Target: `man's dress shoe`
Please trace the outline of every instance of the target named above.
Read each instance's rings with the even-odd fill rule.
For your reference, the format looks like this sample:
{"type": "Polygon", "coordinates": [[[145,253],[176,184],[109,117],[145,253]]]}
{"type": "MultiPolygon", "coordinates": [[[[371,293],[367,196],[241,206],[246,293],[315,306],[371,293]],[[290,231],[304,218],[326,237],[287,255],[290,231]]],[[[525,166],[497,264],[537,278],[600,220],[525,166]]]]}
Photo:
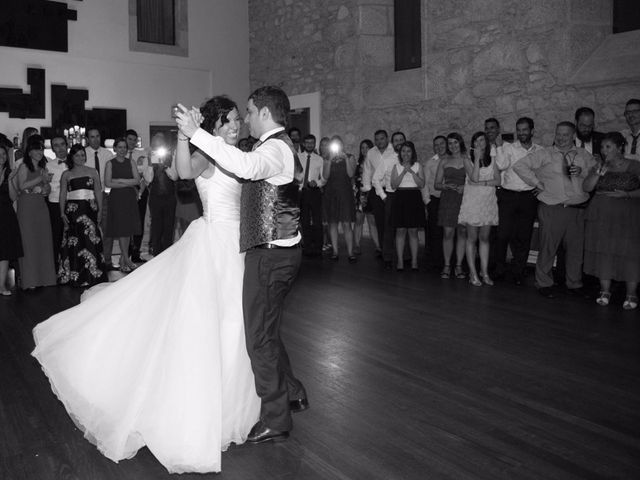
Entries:
{"type": "Polygon", "coordinates": [[[269,441],[278,442],[286,440],[289,436],[289,431],[281,431],[272,429],[263,424],[262,421],[258,421],[251,430],[247,438],[247,442],[255,444],[263,443],[269,441]]]}
{"type": "Polygon", "coordinates": [[[291,412],[293,413],[297,413],[308,409],[309,408],[309,404],[307,399],[305,398],[300,398],[302,399],[297,399],[289,401],[289,407],[291,412]]]}

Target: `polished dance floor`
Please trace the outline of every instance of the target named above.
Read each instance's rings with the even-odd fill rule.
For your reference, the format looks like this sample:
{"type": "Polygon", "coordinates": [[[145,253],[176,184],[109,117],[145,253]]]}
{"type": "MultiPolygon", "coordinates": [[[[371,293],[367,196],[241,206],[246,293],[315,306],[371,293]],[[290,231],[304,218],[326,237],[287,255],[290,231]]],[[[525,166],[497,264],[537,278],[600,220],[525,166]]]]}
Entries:
{"type": "MultiPolygon", "coordinates": [[[[283,333],[295,371],[307,387],[312,409],[294,416],[295,427],[287,443],[232,447],[223,457],[223,473],[215,475],[181,475],[180,479],[377,480],[441,479],[462,480],[539,480],[640,479],[640,311],[622,311],[620,296],[614,296],[611,307],[603,308],[590,301],[562,296],[550,301],[539,296],[531,285],[519,287],[508,284],[477,288],[462,280],[441,280],[436,273],[383,271],[379,262],[366,252],[357,263],[305,260],[301,275],[287,303],[283,333]]],[[[172,478],[145,448],[133,459],[116,464],[101,456],[73,425],[29,352],[33,347],[31,328],[52,314],[76,304],[80,292],[67,287],[52,287],[0,299],[0,480],[99,479],[155,480],[172,478]]]]}

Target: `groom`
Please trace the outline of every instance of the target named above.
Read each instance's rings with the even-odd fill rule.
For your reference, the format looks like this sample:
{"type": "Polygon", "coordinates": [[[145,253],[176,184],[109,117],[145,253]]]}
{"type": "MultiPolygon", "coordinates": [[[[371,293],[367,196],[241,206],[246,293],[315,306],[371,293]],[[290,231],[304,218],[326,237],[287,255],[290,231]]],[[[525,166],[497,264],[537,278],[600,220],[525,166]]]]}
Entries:
{"type": "Polygon", "coordinates": [[[260,419],[250,431],[247,441],[253,443],[285,440],[292,427],[291,412],[303,411],[309,406],[305,390],[301,382],[294,377],[285,348],[280,337],[280,327],[284,301],[298,273],[301,261],[298,195],[302,171],[302,167],[290,139],[285,131],[290,106],[288,96],[279,87],[265,86],[254,91],[248,99],[246,119],[252,136],[259,139],[252,152],[246,153],[199,128],[198,112],[184,110],[178,114],[177,123],[182,133],[191,138],[191,143],[211,157],[220,167],[248,181],[242,185],[240,229],[240,252],[246,252],[243,291],[243,308],[247,349],[255,378],[257,392],[262,402],[260,419]]]}

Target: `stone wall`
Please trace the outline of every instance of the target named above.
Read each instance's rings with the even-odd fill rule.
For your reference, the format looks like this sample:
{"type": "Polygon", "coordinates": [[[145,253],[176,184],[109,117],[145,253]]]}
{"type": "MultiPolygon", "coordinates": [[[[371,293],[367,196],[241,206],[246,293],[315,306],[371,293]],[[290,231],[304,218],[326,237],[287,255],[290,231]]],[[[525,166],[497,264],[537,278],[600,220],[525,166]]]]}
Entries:
{"type": "MultiPolygon", "coordinates": [[[[422,0],[423,68],[394,73],[393,42],[393,0],[313,0],[302,2],[290,0],[249,0],[250,34],[250,81],[252,88],[266,84],[279,84],[291,95],[320,91],[322,96],[322,135],[340,134],[351,149],[364,137],[372,138],[375,129],[403,130],[425,154],[430,154],[431,140],[435,134],[458,130],[467,138],[483,127],[484,118],[495,116],[503,123],[503,131],[513,131],[515,120],[521,116],[531,116],[536,122],[536,134],[538,142],[550,144],[556,121],[571,119],[576,108],[587,105],[595,109],[597,130],[606,131],[625,127],[622,112],[627,98],[640,97],[640,76],[635,69],[624,70],[628,57],[613,74],[610,61],[602,72],[601,63],[588,61],[610,35],[611,2],[606,0],[533,0],[529,2],[514,0],[422,0]]],[[[615,39],[635,52],[636,32],[615,39]]],[[[640,63],[640,53],[635,53],[634,66],[640,63]]]]}

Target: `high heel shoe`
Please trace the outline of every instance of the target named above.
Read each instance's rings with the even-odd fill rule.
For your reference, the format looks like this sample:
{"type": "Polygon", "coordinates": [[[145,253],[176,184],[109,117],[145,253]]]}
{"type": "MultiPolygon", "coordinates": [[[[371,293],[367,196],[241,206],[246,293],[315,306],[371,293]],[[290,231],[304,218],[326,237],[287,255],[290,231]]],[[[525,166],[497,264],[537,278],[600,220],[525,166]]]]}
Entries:
{"type": "Polygon", "coordinates": [[[494,284],[493,280],[490,278],[488,274],[482,274],[481,276],[484,283],[485,284],[489,286],[493,286],[494,284]]]}
{"type": "Polygon", "coordinates": [[[450,277],[450,275],[451,269],[449,265],[445,265],[442,271],[441,270],[440,278],[445,279],[449,279],[450,277]]]}
{"type": "Polygon", "coordinates": [[[596,303],[601,306],[605,306],[609,305],[611,294],[610,292],[604,291],[600,291],[599,294],[598,298],[596,299],[596,303]]]}
{"type": "Polygon", "coordinates": [[[470,274],[469,277],[469,283],[472,285],[477,287],[482,286],[482,282],[480,280],[476,275],[470,274]]]}
{"type": "Polygon", "coordinates": [[[638,297],[634,295],[627,295],[627,296],[623,304],[623,309],[627,310],[631,310],[637,308],[638,306],[638,297]]]}
{"type": "Polygon", "coordinates": [[[455,268],[454,273],[455,271],[455,277],[458,279],[462,279],[466,278],[466,274],[465,274],[463,269],[461,265],[456,265],[455,268]]]}

